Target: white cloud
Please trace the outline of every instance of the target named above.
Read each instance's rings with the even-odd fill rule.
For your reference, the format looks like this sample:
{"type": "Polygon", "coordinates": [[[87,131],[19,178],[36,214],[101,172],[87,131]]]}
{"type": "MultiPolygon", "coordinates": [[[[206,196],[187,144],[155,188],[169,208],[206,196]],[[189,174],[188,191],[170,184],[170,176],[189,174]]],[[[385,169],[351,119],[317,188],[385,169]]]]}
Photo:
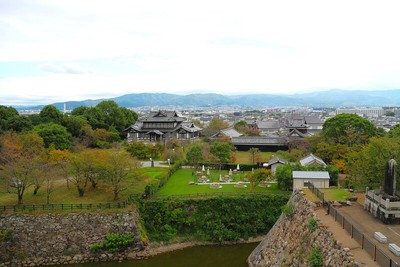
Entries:
{"type": "Polygon", "coordinates": [[[44,76],[24,75],[11,75],[0,80],[0,99],[5,99],[9,91],[21,96],[34,92],[34,97],[55,97],[63,99],[93,97],[106,94],[117,95],[130,92],[161,91],[179,93],[201,91],[235,94],[245,93],[284,93],[335,88],[350,89],[373,89],[400,88],[399,74],[400,58],[400,37],[396,34],[400,19],[397,13],[400,6],[398,1],[296,1],[200,1],[104,1],[0,1],[0,63],[15,62],[36,62],[44,72],[44,76]]]}
{"type": "Polygon", "coordinates": [[[75,74],[83,74],[92,73],[93,71],[85,68],[76,64],[72,64],[68,63],[63,64],[45,63],[40,66],[40,69],[46,72],[55,73],[75,74]]]}

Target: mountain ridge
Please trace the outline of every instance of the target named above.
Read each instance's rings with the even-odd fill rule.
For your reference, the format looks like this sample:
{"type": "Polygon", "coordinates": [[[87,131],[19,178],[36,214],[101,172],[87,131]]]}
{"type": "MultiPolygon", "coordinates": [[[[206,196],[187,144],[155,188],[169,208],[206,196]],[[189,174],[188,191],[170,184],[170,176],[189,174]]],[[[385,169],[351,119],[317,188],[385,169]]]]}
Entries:
{"type": "MultiPolygon", "coordinates": [[[[231,106],[252,107],[274,107],[278,106],[283,107],[291,106],[318,107],[383,106],[400,106],[400,89],[366,91],[368,90],[350,90],[333,89],[326,91],[319,91],[307,93],[301,93],[285,95],[279,94],[256,94],[226,95],[214,93],[201,93],[184,95],[180,95],[168,93],[137,93],[127,94],[112,98],[90,99],[79,101],[70,101],[53,103],[53,105],[62,110],[65,103],[68,109],[73,109],[79,106],[93,106],[104,100],[113,100],[119,105],[123,107],[137,108],[147,106],[158,106],[205,107],[231,106]]],[[[44,105],[16,107],[18,109],[41,109],[44,105]]]]}

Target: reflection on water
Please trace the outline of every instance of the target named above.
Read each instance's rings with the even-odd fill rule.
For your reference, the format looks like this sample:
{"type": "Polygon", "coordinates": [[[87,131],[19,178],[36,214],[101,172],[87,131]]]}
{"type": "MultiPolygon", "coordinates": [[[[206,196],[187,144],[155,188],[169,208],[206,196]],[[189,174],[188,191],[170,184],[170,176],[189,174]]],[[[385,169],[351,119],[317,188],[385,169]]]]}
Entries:
{"type": "Polygon", "coordinates": [[[125,261],[121,263],[112,262],[100,263],[93,263],[69,265],[65,266],[72,267],[112,267],[116,266],[121,267],[156,267],[160,266],[165,267],[223,267],[244,267],[248,266],[246,262],[247,258],[258,243],[251,243],[247,244],[243,244],[224,246],[199,246],[162,254],[155,256],[146,260],[137,260],[125,261]]]}

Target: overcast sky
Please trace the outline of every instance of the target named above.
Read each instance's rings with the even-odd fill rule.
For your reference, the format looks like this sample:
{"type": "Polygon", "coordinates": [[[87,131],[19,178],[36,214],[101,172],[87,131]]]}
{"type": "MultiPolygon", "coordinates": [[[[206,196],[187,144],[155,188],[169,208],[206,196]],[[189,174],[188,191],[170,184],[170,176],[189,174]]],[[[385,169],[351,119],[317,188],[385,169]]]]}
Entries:
{"type": "Polygon", "coordinates": [[[182,1],[169,0],[107,1],[0,0],[0,105],[42,103],[116,96],[128,93],[162,92],[183,94],[209,92],[228,94],[268,93],[281,94],[333,89],[400,89],[400,15],[400,1],[337,1],[283,1],[220,1],[216,0],[182,1]]]}

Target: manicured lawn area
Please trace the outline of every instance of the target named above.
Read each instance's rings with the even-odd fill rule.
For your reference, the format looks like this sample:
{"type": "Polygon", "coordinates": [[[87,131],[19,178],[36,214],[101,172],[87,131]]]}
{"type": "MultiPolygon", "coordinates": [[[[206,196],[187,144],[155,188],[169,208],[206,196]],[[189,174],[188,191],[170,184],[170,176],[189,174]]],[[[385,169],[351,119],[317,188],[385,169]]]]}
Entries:
{"type": "MultiPolygon", "coordinates": [[[[173,195],[193,194],[200,193],[227,192],[235,192],[239,193],[244,192],[250,192],[251,187],[248,183],[246,188],[238,188],[234,186],[236,181],[243,180],[245,173],[237,174],[233,174],[234,182],[231,184],[222,184],[222,188],[210,188],[210,185],[203,185],[199,184],[189,185],[190,181],[197,182],[198,180],[198,176],[193,175],[193,169],[181,169],[176,172],[168,181],[157,193],[158,196],[173,195]]],[[[277,188],[277,183],[272,183],[270,188],[262,188],[257,186],[255,189],[255,192],[274,192],[278,193],[282,192],[277,188]]],[[[210,182],[219,182],[219,174],[220,174],[218,170],[210,170],[210,182]]],[[[228,175],[228,171],[221,171],[221,176],[228,175]]]]}
{"type": "MultiPolygon", "coordinates": [[[[57,203],[71,204],[109,202],[113,202],[113,192],[111,186],[103,182],[99,183],[96,189],[92,188],[90,183],[88,183],[85,193],[83,197],[79,197],[76,188],[71,180],[69,182],[69,190],[65,180],[57,180],[54,185],[54,190],[50,197],[50,203],[56,204],[57,203]]],[[[149,168],[141,168],[134,171],[124,183],[123,186],[127,189],[120,193],[120,201],[125,200],[129,194],[143,193],[146,184],[159,175],[168,172],[168,168],[157,167],[149,168]]],[[[44,183],[42,188],[40,188],[37,195],[33,195],[33,186],[27,189],[24,195],[24,204],[46,204],[46,196],[45,187],[44,183]]],[[[15,205],[17,202],[17,195],[8,193],[4,188],[0,188],[0,205],[15,205]]]]}
{"type": "Polygon", "coordinates": [[[346,197],[352,196],[352,193],[351,193],[345,189],[337,189],[331,188],[329,189],[321,189],[324,194],[325,199],[329,200],[330,201],[346,201],[346,197]]]}

